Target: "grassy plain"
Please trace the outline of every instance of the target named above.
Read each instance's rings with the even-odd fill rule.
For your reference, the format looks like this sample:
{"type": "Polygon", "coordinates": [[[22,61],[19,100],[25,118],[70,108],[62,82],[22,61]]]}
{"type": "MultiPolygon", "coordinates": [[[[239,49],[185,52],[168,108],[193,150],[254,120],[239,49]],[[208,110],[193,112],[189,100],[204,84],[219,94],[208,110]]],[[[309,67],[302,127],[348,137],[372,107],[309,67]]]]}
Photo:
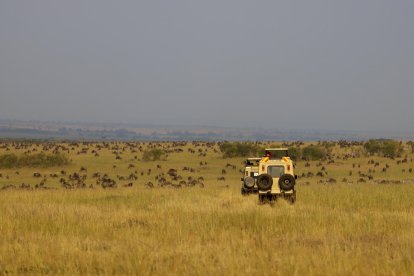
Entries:
{"type": "MultiPolygon", "coordinates": [[[[314,161],[307,166],[304,161],[297,161],[296,174],[311,172],[315,174],[325,167],[324,176],[299,177],[297,188],[297,202],[293,206],[282,200],[273,205],[258,205],[257,195],[240,196],[242,158],[222,159],[217,145],[156,143],[135,145],[115,143],[100,148],[99,144],[80,144],[63,144],[60,150],[73,161],[65,167],[0,169],[0,188],[10,184],[17,187],[23,182],[33,187],[46,177],[45,185],[54,189],[37,189],[27,190],[12,188],[0,190],[0,274],[159,274],[228,275],[251,274],[274,275],[347,275],[352,274],[375,275],[413,275],[414,268],[414,173],[408,171],[413,165],[411,151],[407,148],[402,158],[393,159],[363,156],[361,146],[341,148],[337,145],[332,152],[334,163],[314,161]],[[203,177],[204,186],[173,188],[169,186],[160,187],[155,177],[172,168],[176,169],[183,179],[203,177]],[[93,188],[65,189],[60,186],[58,179],[75,172],[86,175],[85,183],[93,188]],[[167,161],[141,162],[142,151],[150,147],[163,148],[170,151],[167,161]],[[118,188],[102,189],[92,175],[97,172],[106,173],[117,182],[118,188]],[[137,180],[118,180],[132,173],[138,176],[137,180]],[[400,184],[377,184],[382,180],[390,180],[400,184]],[[155,188],[148,188],[144,185],[151,180],[155,188]],[[194,171],[183,171],[182,167],[192,167],[194,171]],[[32,177],[34,172],[41,173],[41,178],[32,177]],[[360,174],[372,175],[371,181],[360,174]],[[122,185],[133,182],[133,186],[127,188],[122,185]],[[52,178],[49,174],[58,174],[60,178],[52,178]],[[380,165],[368,164],[372,159],[380,165]],[[326,183],[331,177],[336,183],[326,183]],[[225,175],[226,181],[216,180],[225,175]],[[80,173],[80,167],[87,169],[80,173]]],[[[3,144],[0,153],[51,152],[54,148],[43,148],[45,144],[3,144]]]]}

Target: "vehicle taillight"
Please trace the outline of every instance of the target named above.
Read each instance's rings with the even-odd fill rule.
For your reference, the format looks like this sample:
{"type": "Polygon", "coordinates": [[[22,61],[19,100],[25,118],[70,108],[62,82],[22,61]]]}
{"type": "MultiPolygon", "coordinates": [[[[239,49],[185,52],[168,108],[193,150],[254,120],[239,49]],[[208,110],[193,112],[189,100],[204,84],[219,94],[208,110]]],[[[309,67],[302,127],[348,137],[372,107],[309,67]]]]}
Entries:
{"type": "Polygon", "coordinates": [[[248,171],[246,171],[246,176],[248,176],[248,171]]]}
{"type": "Polygon", "coordinates": [[[289,164],[287,167],[287,171],[290,171],[291,166],[289,164]]]}

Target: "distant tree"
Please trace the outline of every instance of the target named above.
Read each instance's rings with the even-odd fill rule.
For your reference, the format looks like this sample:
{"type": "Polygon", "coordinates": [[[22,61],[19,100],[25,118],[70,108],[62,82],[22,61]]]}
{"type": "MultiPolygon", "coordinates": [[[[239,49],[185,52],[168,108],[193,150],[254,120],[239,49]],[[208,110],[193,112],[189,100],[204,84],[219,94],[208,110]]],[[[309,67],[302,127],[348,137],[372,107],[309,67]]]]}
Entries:
{"type": "Polygon", "coordinates": [[[399,156],[403,151],[403,147],[401,143],[397,141],[386,139],[372,139],[364,143],[364,148],[367,153],[371,155],[377,154],[386,157],[393,158],[399,156]]]}
{"type": "Polygon", "coordinates": [[[12,168],[19,167],[19,159],[17,155],[13,154],[5,154],[0,156],[0,168],[4,168],[8,169],[12,168]]]}
{"type": "Polygon", "coordinates": [[[219,147],[223,155],[223,158],[242,157],[256,156],[260,151],[263,151],[263,149],[257,145],[253,143],[245,142],[244,143],[238,142],[224,142],[219,145],[219,147]]]}
{"type": "Polygon", "coordinates": [[[401,154],[403,150],[402,146],[399,142],[390,140],[384,142],[382,152],[385,157],[391,157],[391,158],[399,156],[401,154]]]}
{"type": "Polygon", "coordinates": [[[325,141],[321,142],[321,145],[327,149],[329,149],[335,147],[336,143],[331,141],[325,141]]]}
{"type": "Polygon", "coordinates": [[[411,145],[411,153],[414,153],[414,142],[412,141],[407,142],[407,143],[410,147],[411,145]]]}
{"type": "Polygon", "coordinates": [[[380,141],[375,139],[371,139],[364,144],[364,148],[368,154],[373,154],[380,153],[381,151],[381,145],[380,141]]]}
{"type": "Polygon", "coordinates": [[[309,161],[314,160],[322,160],[326,159],[327,153],[327,151],[325,147],[318,145],[308,145],[302,149],[302,159],[309,161]]]}
{"type": "Polygon", "coordinates": [[[302,152],[300,148],[298,147],[292,147],[288,149],[288,152],[291,159],[296,161],[297,160],[301,159],[302,157],[302,152]]]}
{"type": "Polygon", "coordinates": [[[334,146],[335,148],[336,142],[328,141],[323,141],[321,144],[327,151],[330,155],[332,153],[334,146]]]}

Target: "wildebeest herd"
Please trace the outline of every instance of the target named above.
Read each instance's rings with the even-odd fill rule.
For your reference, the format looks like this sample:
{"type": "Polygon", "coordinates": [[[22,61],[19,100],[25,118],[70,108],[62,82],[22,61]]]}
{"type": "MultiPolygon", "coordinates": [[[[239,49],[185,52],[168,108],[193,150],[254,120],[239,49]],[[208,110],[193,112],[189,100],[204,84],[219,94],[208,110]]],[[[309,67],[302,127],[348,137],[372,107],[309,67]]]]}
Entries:
{"type": "MultiPolygon", "coordinates": [[[[177,188],[214,186],[223,187],[239,187],[244,164],[245,156],[225,158],[220,150],[221,142],[69,142],[3,141],[0,145],[0,154],[3,158],[9,154],[28,156],[35,154],[61,154],[69,159],[68,165],[44,167],[40,164],[28,167],[22,166],[0,168],[0,189],[21,189],[28,190],[61,188],[66,189],[91,189],[100,187],[104,189],[141,187],[150,188],[177,188]],[[158,160],[143,161],[144,154],[152,150],[161,150],[162,154],[158,160]]],[[[400,142],[404,149],[399,155],[392,157],[368,154],[364,150],[364,142],[346,141],[338,142],[329,142],[306,143],[302,142],[278,143],[278,146],[300,149],[312,144],[326,149],[326,156],[318,160],[310,160],[299,157],[296,161],[296,171],[299,177],[299,186],[313,183],[328,184],[342,183],[355,184],[368,182],[380,184],[413,183],[412,152],[408,143],[400,142]]],[[[275,143],[263,142],[254,142],[255,146],[263,148],[275,143]]]]}
{"type": "MultiPolygon", "coordinates": [[[[112,142],[73,142],[69,143],[31,142],[2,142],[0,146],[0,154],[19,154],[29,156],[36,153],[53,154],[62,154],[70,158],[69,164],[64,166],[54,166],[46,168],[42,167],[27,167],[3,168],[0,177],[1,189],[48,189],[60,187],[66,189],[95,188],[100,187],[105,188],[132,187],[138,183],[147,188],[162,187],[180,188],[189,187],[197,187],[204,188],[205,177],[202,173],[211,174],[207,159],[208,154],[219,154],[216,143],[199,142],[187,143],[182,142],[160,143],[150,142],[146,143],[138,142],[134,143],[112,142]],[[146,162],[142,160],[143,153],[154,149],[161,149],[164,155],[160,160],[146,162]],[[16,184],[21,179],[22,183],[16,184]]],[[[217,176],[217,180],[225,180],[224,176],[217,176]]],[[[237,167],[232,164],[233,169],[237,167]]]]}

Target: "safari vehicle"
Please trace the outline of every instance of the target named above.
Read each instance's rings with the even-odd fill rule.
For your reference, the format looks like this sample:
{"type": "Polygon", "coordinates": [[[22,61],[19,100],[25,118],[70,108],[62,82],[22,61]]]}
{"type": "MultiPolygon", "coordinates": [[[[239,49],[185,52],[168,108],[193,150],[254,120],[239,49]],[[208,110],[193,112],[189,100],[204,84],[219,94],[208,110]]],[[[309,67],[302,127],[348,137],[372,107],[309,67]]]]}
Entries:
{"type": "Polygon", "coordinates": [[[259,173],[259,163],[262,158],[248,158],[245,162],[244,177],[241,178],[242,183],[241,192],[242,195],[245,195],[253,193],[258,193],[258,188],[256,184],[256,179],[259,173]]]}
{"type": "MultiPolygon", "coordinates": [[[[296,195],[295,186],[297,177],[294,173],[294,165],[292,160],[290,159],[287,148],[269,148],[265,150],[265,156],[260,159],[258,166],[258,172],[257,176],[253,177],[255,185],[258,191],[259,201],[261,203],[268,201],[272,202],[279,198],[283,198],[294,204],[296,200],[296,195]]],[[[244,183],[252,181],[246,177],[244,183]]]]}

